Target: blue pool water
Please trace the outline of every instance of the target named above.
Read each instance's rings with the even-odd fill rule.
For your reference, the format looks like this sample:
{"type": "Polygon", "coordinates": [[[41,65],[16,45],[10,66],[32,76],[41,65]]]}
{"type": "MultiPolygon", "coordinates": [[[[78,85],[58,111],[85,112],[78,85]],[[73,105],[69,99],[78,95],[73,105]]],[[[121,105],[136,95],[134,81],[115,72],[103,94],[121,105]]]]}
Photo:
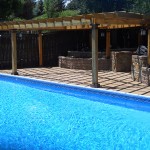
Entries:
{"type": "Polygon", "coordinates": [[[47,83],[47,82],[8,76],[0,75],[0,149],[5,150],[13,149],[18,150],[18,149],[29,150],[106,150],[128,150],[126,149],[146,150],[150,149],[150,98],[131,95],[113,92],[109,92],[104,90],[97,90],[73,86],[61,85],[53,83],[47,83]]]}

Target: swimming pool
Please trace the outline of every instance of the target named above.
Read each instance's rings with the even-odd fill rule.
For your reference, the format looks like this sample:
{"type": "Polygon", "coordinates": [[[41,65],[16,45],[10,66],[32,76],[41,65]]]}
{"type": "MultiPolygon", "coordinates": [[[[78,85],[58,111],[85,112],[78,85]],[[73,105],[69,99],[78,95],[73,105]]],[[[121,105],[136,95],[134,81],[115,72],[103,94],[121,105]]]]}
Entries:
{"type": "Polygon", "coordinates": [[[80,86],[74,86],[43,81],[32,79],[1,74],[0,77],[0,149],[8,149],[51,150],[83,150],[122,149],[130,149],[143,150],[149,149],[150,145],[150,97],[138,96],[110,91],[79,87],[80,86]]]}

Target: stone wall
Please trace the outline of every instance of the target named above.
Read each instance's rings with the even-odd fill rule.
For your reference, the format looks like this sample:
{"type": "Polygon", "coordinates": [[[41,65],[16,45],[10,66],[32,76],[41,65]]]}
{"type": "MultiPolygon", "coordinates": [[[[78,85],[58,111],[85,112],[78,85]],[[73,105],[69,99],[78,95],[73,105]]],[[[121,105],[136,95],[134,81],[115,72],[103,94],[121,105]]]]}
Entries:
{"type": "Polygon", "coordinates": [[[132,79],[139,82],[142,82],[142,67],[147,67],[147,56],[132,55],[132,67],[131,65],[132,70],[131,68],[132,79]]]}
{"type": "MultiPolygon", "coordinates": [[[[92,68],[92,59],[90,58],[79,58],[69,57],[59,56],[59,67],[73,69],[89,70],[93,69],[92,68]]],[[[99,58],[98,61],[98,69],[101,70],[111,70],[111,59],[101,58],[99,58]]]]}
{"type": "MultiPolygon", "coordinates": [[[[82,58],[92,58],[92,52],[78,51],[68,51],[68,57],[82,58]]],[[[105,56],[105,52],[98,52],[98,58],[101,58],[105,56]]]]}
{"type": "Polygon", "coordinates": [[[150,68],[144,67],[142,67],[141,74],[141,82],[147,85],[148,86],[150,86],[150,68]]]}

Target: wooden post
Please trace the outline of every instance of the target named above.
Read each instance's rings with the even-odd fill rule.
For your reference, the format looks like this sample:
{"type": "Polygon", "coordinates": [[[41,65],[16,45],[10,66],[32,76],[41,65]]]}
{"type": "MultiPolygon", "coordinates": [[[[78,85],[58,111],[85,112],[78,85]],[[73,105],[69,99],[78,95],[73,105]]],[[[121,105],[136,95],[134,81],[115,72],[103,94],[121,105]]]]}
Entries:
{"type": "Polygon", "coordinates": [[[148,64],[150,67],[150,29],[148,29],[148,64]]]}
{"type": "Polygon", "coordinates": [[[110,30],[107,30],[106,33],[106,58],[109,59],[111,54],[110,49],[110,30]]]}
{"type": "Polygon", "coordinates": [[[11,38],[12,52],[12,73],[10,74],[14,75],[18,75],[17,68],[17,50],[16,37],[16,30],[12,30],[11,33],[11,38]]]}
{"type": "Polygon", "coordinates": [[[43,64],[43,55],[42,42],[42,35],[40,31],[38,36],[38,40],[39,54],[39,66],[42,66],[43,64]]]}
{"type": "Polygon", "coordinates": [[[141,29],[138,33],[138,46],[142,45],[141,44],[141,29]]]}
{"type": "Polygon", "coordinates": [[[98,24],[92,24],[92,38],[91,36],[92,40],[92,83],[91,87],[95,87],[96,88],[100,87],[100,84],[98,82],[98,24]]]}

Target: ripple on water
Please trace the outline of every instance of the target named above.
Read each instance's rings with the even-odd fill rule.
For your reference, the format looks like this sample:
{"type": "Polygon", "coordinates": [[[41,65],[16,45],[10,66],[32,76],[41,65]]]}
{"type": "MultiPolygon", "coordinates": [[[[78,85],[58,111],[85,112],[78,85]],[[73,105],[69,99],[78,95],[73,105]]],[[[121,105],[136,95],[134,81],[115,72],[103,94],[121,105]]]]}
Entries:
{"type": "Polygon", "coordinates": [[[58,93],[53,93],[32,88],[11,83],[2,83],[3,88],[0,88],[0,98],[1,99],[0,104],[0,149],[62,149],[68,150],[71,149],[85,150],[90,149],[137,149],[142,149],[147,150],[150,146],[150,113],[113,105],[105,104],[106,103],[95,102],[79,98],[58,93]]]}

